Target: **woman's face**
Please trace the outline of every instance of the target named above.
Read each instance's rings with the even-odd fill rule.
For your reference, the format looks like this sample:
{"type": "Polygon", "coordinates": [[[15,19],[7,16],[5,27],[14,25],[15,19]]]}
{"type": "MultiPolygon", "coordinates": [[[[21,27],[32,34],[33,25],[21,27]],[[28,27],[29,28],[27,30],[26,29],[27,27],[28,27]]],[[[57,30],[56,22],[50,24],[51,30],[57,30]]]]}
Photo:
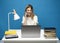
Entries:
{"type": "Polygon", "coordinates": [[[30,15],[32,13],[32,9],[30,7],[26,9],[27,14],[30,15]]]}

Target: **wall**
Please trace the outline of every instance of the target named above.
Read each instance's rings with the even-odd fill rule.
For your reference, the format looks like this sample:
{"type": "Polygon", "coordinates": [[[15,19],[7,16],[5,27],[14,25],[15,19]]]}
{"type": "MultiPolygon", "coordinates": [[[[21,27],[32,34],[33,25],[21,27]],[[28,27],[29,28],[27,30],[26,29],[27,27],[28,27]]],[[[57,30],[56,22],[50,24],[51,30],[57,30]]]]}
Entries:
{"type": "MultiPolygon", "coordinates": [[[[12,9],[16,9],[17,12],[20,17],[21,17],[20,20],[14,21],[13,19],[13,15],[11,13],[10,18],[10,28],[13,29],[20,29],[22,24],[21,23],[23,14],[24,16],[24,11],[27,4],[32,4],[34,8],[34,13],[38,16],[39,22],[39,23],[41,26],[41,28],[48,27],[56,27],[57,35],[57,37],[60,37],[60,30],[59,32],[60,28],[59,30],[60,26],[60,22],[59,17],[60,19],[60,15],[59,11],[60,13],[59,7],[60,9],[60,4],[59,6],[60,2],[59,4],[60,0],[26,0],[28,1],[24,0],[0,0],[0,10],[1,8],[0,13],[0,28],[1,26],[0,32],[2,29],[2,33],[4,34],[4,31],[7,30],[8,30],[8,12],[12,11],[12,9]]],[[[0,35],[2,36],[4,35],[1,35],[1,32],[0,35]]]]}

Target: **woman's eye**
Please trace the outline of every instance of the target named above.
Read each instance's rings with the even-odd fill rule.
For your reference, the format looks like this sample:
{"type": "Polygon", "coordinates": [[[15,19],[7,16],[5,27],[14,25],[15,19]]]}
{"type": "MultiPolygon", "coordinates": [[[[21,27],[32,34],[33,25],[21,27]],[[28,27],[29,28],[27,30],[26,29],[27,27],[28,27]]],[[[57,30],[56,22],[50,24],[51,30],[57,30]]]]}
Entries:
{"type": "Polygon", "coordinates": [[[30,11],[32,10],[28,10],[26,11],[30,11]]]}

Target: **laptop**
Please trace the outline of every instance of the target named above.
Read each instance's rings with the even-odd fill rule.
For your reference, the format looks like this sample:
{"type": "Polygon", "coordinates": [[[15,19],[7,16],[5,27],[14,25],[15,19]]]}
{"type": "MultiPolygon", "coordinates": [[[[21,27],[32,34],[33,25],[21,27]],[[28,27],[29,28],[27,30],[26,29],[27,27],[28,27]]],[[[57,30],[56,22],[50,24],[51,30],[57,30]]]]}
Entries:
{"type": "Polygon", "coordinates": [[[40,38],[40,25],[23,25],[25,26],[22,25],[21,33],[22,33],[21,37],[24,38],[40,38]]]}

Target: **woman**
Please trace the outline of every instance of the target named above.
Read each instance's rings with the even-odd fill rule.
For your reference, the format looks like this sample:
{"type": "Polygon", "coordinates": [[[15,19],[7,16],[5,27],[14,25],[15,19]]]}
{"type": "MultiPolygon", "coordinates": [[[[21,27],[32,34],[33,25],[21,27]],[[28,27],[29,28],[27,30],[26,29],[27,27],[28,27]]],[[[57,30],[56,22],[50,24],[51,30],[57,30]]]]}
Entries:
{"type": "Polygon", "coordinates": [[[22,20],[22,24],[25,25],[37,25],[38,23],[38,18],[35,14],[34,16],[33,9],[32,5],[29,4],[29,6],[28,4],[25,10],[25,13],[22,20]]]}
{"type": "MultiPolygon", "coordinates": [[[[22,24],[25,25],[37,25],[38,23],[38,18],[35,14],[34,16],[33,9],[32,5],[29,4],[29,6],[28,4],[25,10],[25,13],[22,20],[22,24]]],[[[12,12],[15,14],[17,14],[15,10],[12,12]]]]}

